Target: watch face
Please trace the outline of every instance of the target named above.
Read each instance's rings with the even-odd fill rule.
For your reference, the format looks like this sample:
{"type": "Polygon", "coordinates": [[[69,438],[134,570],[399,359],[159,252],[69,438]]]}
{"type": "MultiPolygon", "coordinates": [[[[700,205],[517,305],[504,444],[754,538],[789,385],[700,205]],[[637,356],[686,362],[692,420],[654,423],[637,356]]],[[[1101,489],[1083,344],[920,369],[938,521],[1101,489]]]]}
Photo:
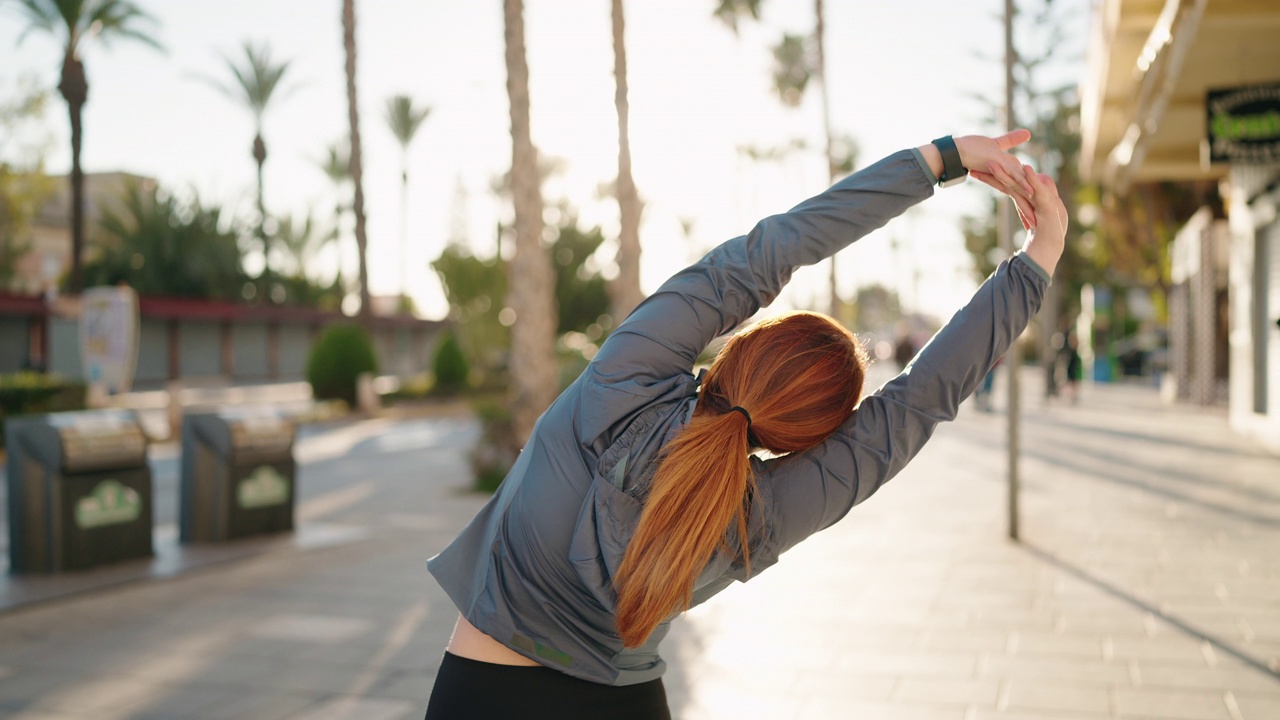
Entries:
{"type": "Polygon", "coordinates": [[[941,181],[940,180],[939,186],[943,188],[952,187],[964,183],[968,177],[967,173],[958,177],[941,181]]]}

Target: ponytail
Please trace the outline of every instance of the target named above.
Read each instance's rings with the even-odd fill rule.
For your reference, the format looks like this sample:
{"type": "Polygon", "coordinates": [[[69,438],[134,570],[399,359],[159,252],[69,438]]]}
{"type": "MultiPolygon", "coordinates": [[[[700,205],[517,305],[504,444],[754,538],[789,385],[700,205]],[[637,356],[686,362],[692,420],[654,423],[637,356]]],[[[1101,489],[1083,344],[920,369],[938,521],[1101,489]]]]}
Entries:
{"type": "Polygon", "coordinates": [[[718,546],[724,544],[727,528],[736,523],[743,558],[749,567],[745,501],[754,483],[750,469],[748,440],[749,424],[745,414],[733,412],[715,415],[695,415],[688,426],[670,444],[653,479],[642,515],[615,577],[617,628],[626,648],[642,645],[658,624],[674,612],[687,608],[691,601],[694,582],[718,546]]]}
{"type": "Polygon", "coordinates": [[[665,447],[637,526],[614,578],[617,630],[626,647],[639,647],[662,621],[691,603],[694,584],[718,547],[739,556],[750,572],[748,506],[755,487],[748,453],[754,445],[778,454],[800,451],[821,443],[849,417],[861,394],[867,356],[850,332],[823,315],[799,312],[767,320],[729,339],[706,375],[697,407],[688,425],[665,447]],[[727,531],[735,525],[740,548],[727,547],[727,531]]]}

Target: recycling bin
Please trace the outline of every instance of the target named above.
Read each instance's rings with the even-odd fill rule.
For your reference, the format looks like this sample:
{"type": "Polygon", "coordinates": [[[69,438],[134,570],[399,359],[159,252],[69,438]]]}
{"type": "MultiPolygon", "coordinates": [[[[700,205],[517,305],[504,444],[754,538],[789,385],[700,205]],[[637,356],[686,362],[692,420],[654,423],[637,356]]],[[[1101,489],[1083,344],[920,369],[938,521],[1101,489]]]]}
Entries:
{"type": "Polygon", "coordinates": [[[147,461],[147,438],[132,411],[97,410],[15,418],[6,421],[6,431],[10,569],[15,574],[51,573],[83,569],[152,555],[153,498],[151,473],[147,461]]]}
{"type": "Polygon", "coordinates": [[[275,409],[258,407],[235,407],[212,412],[186,414],[183,419],[180,518],[180,540],[184,543],[220,542],[253,536],[291,531],[294,527],[295,487],[296,464],[292,455],[295,432],[295,424],[275,409]]]}

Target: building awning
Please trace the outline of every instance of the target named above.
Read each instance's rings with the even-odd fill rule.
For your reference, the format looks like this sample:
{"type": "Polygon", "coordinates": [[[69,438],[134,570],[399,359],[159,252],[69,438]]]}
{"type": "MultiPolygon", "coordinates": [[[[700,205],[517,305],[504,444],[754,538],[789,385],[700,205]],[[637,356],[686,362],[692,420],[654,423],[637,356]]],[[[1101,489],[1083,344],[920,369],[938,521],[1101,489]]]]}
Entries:
{"type": "Polygon", "coordinates": [[[1101,0],[1095,5],[1085,78],[1081,85],[1082,154],[1080,171],[1084,177],[1122,191],[1134,182],[1211,179],[1225,175],[1227,167],[1201,160],[1206,133],[1206,92],[1211,89],[1280,81],[1280,0],[1101,0]]]}

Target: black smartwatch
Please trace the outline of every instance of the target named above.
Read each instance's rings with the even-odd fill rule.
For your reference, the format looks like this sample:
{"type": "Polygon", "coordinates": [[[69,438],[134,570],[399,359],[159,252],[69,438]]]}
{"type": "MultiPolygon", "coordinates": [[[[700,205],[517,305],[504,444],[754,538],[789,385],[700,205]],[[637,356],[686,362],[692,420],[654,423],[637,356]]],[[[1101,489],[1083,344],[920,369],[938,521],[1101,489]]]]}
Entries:
{"type": "Polygon", "coordinates": [[[952,136],[948,135],[931,141],[939,150],[943,163],[943,172],[939,179],[939,186],[944,188],[953,186],[962,183],[967,179],[968,169],[962,164],[959,153],[952,136]]]}

